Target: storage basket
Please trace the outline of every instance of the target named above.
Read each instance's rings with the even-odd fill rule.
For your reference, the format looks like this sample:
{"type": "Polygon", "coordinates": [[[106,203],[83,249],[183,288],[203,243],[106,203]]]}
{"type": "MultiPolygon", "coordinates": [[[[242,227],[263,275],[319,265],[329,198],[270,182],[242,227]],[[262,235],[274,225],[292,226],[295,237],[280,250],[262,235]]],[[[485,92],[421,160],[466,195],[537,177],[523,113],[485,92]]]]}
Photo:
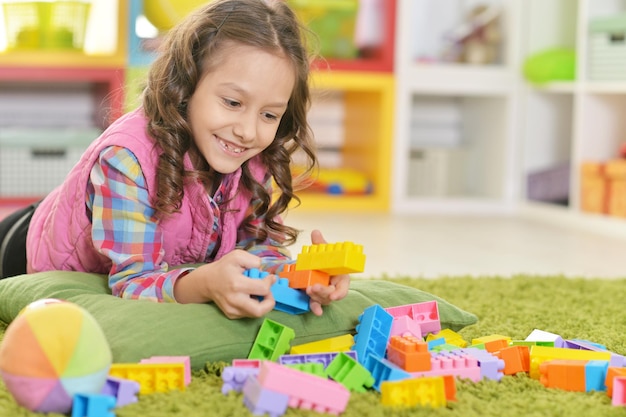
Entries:
{"type": "Polygon", "coordinates": [[[288,0],[288,2],[300,20],[304,24],[315,34],[317,39],[310,39],[309,43],[315,46],[319,45],[319,53],[325,58],[335,58],[348,59],[355,58],[358,52],[354,39],[359,0],[288,0]]]}
{"type": "Polygon", "coordinates": [[[87,20],[91,5],[91,1],[27,1],[9,0],[2,3],[5,20],[5,24],[7,43],[7,50],[34,50],[38,49],[83,50],[87,20]]]}
{"type": "Polygon", "coordinates": [[[594,80],[622,80],[626,79],[626,14],[619,14],[613,16],[599,17],[591,20],[589,30],[590,34],[589,51],[589,79],[594,80]]]}

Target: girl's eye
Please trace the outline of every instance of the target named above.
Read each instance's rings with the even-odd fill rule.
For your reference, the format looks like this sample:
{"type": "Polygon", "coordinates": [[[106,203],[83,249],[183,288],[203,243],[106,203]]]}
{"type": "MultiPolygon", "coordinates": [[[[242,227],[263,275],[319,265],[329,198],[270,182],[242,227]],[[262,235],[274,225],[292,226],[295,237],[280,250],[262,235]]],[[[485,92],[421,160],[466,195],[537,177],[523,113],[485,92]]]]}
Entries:
{"type": "Polygon", "coordinates": [[[223,99],[223,100],[226,105],[230,107],[238,107],[240,106],[240,102],[226,98],[223,99]]]}
{"type": "Polygon", "coordinates": [[[263,113],[264,117],[269,120],[277,120],[278,118],[278,116],[274,114],[270,113],[263,113]]]}

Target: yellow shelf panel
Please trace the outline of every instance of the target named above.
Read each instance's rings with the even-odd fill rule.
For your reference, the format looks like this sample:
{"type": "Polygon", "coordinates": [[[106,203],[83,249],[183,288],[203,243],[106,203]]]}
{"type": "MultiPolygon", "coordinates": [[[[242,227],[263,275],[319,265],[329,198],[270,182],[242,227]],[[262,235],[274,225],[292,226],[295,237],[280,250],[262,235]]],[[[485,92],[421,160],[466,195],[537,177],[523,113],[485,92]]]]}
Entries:
{"type": "Polygon", "coordinates": [[[330,195],[314,193],[304,193],[298,193],[301,200],[301,205],[296,207],[292,205],[291,209],[300,212],[320,212],[324,211],[331,212],[347,211],[360,212],[381,212],[388,211],[390,206],[389,198],[381,194],[372,194],[360,196],[350,195],[330,195]]]}
{"type": "Polygon", "coordinates": [[[321,71],[313,73],[311,86],[315,90],[330,90],[343,92],[345,103],[345,136],[342,151],[343,166],[364,173],[372,183],[373,193],[365,196],[345,196],[312,194],[303,199],[303,209],[360,210],[388,210],[390,203],[391,160],[393,140],[394,94],[395,81],[392,74],[342,71],[321,71]]]}
{"type": "Polygon", "coordinates": [[[88,56],[79,52],[67,51],[42,51],[13,51],[0,53],[0,65],[6,67],[31,67],[54,68],[62,67],[83,68],[122,68],[126,66],[126,53],[107,56],[88,56]]]}

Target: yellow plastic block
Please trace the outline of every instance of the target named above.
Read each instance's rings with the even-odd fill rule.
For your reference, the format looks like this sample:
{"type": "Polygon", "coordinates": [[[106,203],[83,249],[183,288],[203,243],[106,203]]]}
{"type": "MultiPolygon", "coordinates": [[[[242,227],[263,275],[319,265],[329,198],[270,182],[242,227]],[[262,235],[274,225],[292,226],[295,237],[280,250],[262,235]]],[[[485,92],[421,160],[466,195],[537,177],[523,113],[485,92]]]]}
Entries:
{"type": "Polygon", "coordinates": [[[381,384],[381,403],[386,406],[412,407],[417,406],[429,406],[435,408],[446,406],[446,393],[444,379],[443,375],[433,377],[423,377],[392,381],[383,381],[381,384]]]}
{"type": "Polygon", "coordinates": [[[293,346],[291,347],[290,354],[322,353],[326,352],[330,353],[335,352],[343,352],[351,350],[351,349],[354,344],[354,337],[350,334],[325,339],[314,342],[293,346]]]}
{"type": "Polygon", "coordinates": [[[437,339],[444,338],[445,342],[448,344],[464,348],[468,346],[468,342],[464,340],[462,336],[456,332],[450,329],[443,329],[436,334],[428,334],[426,341],[436,340],[437,339]]]}
{"type": "Polygon", "coordinates": [[[530,351],[530,371],[529,373],[531,378],[539,380],[541,375],[540,370],[540,364],[546,361],[555,359],[578,360],[602,360],[611,361],[611,352],[602,352],[583,350],[564,348],[559,348],[543,346],[531,346],[530,351]]]}
{"type": "Polygon", "coordinates": [[[511,337],[495,334],[491,335],[481,337],[477,338],[476,338],[472,340],[472,345],[479,344],[483,344],[494,341],[501,340],[506,340],[507,344],[511,341],[511,337]]]}
{"type": "Polygon", "coordinates": [[[363,272],[365,264],[365,256],[363,253],[363,246],[347,241],[339,243],[303,246],[301,252],[297,257],[296,266],[296,271],[305,270],[318,270],[323,271],[331,275],[337,275],[363,272]]]}
{"type": "Polygon", "coordinates": [[[148,394],[158,392],[166,392],[177,389],[181,391],[185,391],[185,365],[182,363],[160,363],[156,364],[148,363],[132,363],[128,364],[124,363],[117,363],[112,365],[109,371],[110,376],[126,379],[138,382],[140,386],[139,394],[148,394]]]}

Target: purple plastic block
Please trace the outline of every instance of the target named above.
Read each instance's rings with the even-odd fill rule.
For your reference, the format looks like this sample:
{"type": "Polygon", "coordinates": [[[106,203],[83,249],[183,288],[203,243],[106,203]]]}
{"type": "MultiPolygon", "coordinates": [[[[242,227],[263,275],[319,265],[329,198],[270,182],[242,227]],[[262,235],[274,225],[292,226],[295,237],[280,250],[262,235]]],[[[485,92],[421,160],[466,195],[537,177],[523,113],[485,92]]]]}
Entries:
{"type": "MultiPolygon", "coordinates": [[[[602,349],[599,345],[584,341],[580,340],[565,340],[564,345],[565,348],[594,351],[597,352],[608,352],[608,349],[602,349]]],[[[623,367],[625,363],[626,358],[624,356],[611,352],[609,352],[611,354],[611,358],[608,364],[613,367],[623,367]]]]}
{"type": "Polygon", "coordinates": [[[223,384],[221,390],[224,395],[228,394],[229,391],[241,392],[246,381],[252,376],[258,375],[259,369],[257,368],[228,366],[223,369],[222,376],[223,384]]]}
{"type": "Polygon", "coordinates": [[[74,394],[71,417],[115,417],[115,414],[111,410],[115,407],[116,401],[115,397],[109,395],[95,394],[74,394]]]}
{"type": "Polygon", "coordinates": [[[500,381],[503,376],[503,372],[505,365],[504,361],[500,359],[486,350],[469,347],[447,353],[454,354],[457,352],[461,352],[475,358],[478,362],[481,372],[481,377],[493,380],[500,381]]]}
{"type": "MultiPolygon", "coordinates": [[[[288,365],[308,363],[322,363],[325,369],[340,352],[331,352],[329,353],[320,353],[298,354],[280,355],[278,362],[283,365],[288,365]]],[[[354,351],[347,351],[343,353],[351,357],[352,359],[357,360],[357,353],[354,351]]]]}
{"type": "Polygon", "coordinates": [[[285,394],[279,393],[269,389],[263,388],[256,377],[249,377],[246,381],[243,387],[244,403],[249,410],[255,415],[262,415],[267,413],[272,417],[277,417],[282,415],[286,412],[289,401],[289,396],[285,394]]]}
{"type": "Polygon", "coordinates": [[[121,407],[138,401],[137,395],[138,395],[140,389],[140,385],[138,382],[121,378],[110,376],[108,376],[103,388],[101,394],[116,397],[116,407],[121,407]]]}

